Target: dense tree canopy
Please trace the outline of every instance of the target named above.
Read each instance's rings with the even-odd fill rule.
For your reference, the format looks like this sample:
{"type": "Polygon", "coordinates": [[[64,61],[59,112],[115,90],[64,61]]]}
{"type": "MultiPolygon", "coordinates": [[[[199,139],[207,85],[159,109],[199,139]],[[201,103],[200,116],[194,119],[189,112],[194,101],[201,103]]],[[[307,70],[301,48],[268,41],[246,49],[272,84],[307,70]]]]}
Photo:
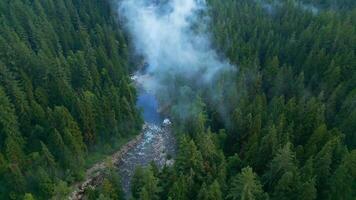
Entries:
{"type": "Polygon", "coordinates": [[[135,108],[135,92],[128,79],[128,50],[126,41],[108,1],[54,0],[5,0],[0,2],[0,141],[0,199],[48,199],[53,196],[59,199],[64,199],[63,193],[68,193],[67,185],[83,177],[85,157],[97,146],[110,143],[112,138],[121,138],[136,134],[141,126],[141,120],[135,108]]]}
{"type": "MultiPolygon", "coordinates": [[[[193,83],[184,82],[184,77],[174,77],[174,88],[170,88],[167,112],[172,118],[179,145],[174,165],[160,170],[154,165],[136,169],[131,186],[132,199],[213,200],[293,199],[297,200],[332,199],[353,200],[356,195],[356,27],[356,5],[354,0],[207,0],[209,8],[205,14],[211,19],[208,28],[214,47],[237,68],[233,73],[221,73],[210,86],[202,88],[193,83]],[[184,98],[188,108],[185,119],[181,121],[179,98],[184,98]],[[211,91],[217,92],[213,101],[208,95],[211,91]]],[[[136,94],[128,78],[128,66],[129,48],[108,0],[1,0],[0,6],[0,199],[63,199],[69,191],[68,185],[83,178],[85,159],[92,152],[94,147],[112,143],[112,138],[123,138],[137,133],[141,125],[141,120],[135,106],[136,94]]],[[[87,199],[107,199],[116,200],[124,198],[117,173],[110,171],[98,188],[87,191],[87,199]]]]}
{"type": "MultiPolygon", "coordinates": [[[[192,113],[187,120],[182,120],[176,115],[179,105],[172,104],[170,111],[180,143],[178,155],[173,169],[164,169],[157,175],[161,188],[160,199],[298,199],[354,199],[356,192],[356,177],[352,169],[356,169],[354,154],[356,143],[356,109],[355,105],[356,71],[356,57],[355,53],[356,39],[356,12],[355,1],[275,1],[261,0],[257,1],[241,0],[208,0],[210,20],[209,30],[215,47],[237,67],[236,73],[224,74],[217,78],[210,88],[200,88],[191,83],[177,84],[172,91],[183,91],[194,99],[190,103],[192,113]],[[220,99],[212,101],[208,94],[212,89],[220,99]]],[[[178,83],[183,77],[176,77],[178,83]]]]}

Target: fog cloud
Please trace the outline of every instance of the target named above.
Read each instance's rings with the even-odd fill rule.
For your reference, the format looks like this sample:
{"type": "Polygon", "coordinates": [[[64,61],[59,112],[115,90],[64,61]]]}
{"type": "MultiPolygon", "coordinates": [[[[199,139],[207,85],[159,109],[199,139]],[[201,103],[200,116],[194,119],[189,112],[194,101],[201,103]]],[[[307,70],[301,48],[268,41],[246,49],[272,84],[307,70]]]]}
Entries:
{"type": "Polygon", "coordinates": [[[221,101],[223,90],[218,89],[217,79],[221,79],[222,74],[228,74],[235,69],[226,59],[221,58],[213,48],[210,41],[208,28],[209,24],[209,19],[207,15],[208,8],[205,0],[120,0],[118,8],[119,16],[123,17],[128,31],[131,37],[136,53],[143,56],[147,64],[147,68],[143,75],[136,76],[136,81],[140,82],[143,87],[152,93],[158,98],[163,109],[170,107],[171,113],[182,121],[194,119],[201,110],[200,104],[201,96],[212,105],[216,105],[216,109],[221,111],[221,116],[223,116],[226,109],[221,101]]]}
{"type": "Polygon", "coordinates": [[[149,65],[147,71],[151,78],[144,79],[146,87],[151,90],[156,91],[160,89],[160,87],[164,87],[163,82],[169,76],[183,76],[187,79],[193,79],[203,84],[210,82],[220,71],[231,69],[230,64],[220,59],[217,54],[212,48],[208,37],[206,33],[206,23],[209,21],[203,15],[207,8],[204,0],[169,0],[164,2],[144,0],[124,0],[119,3],[119,13],[126,18],[127,26],[132,38],[137,53],[142,54],[149,65]]]}

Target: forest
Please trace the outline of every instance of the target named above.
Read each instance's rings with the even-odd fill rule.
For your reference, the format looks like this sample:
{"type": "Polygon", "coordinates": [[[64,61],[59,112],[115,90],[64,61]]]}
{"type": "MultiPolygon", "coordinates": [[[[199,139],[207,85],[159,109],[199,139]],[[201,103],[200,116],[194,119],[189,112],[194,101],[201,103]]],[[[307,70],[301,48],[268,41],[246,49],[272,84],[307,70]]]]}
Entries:
{"type": "MultiPolygon", "coordinates": [[[[356,33],[356,12],[355,1],[288,1],[208,0],[208,14],[211,18],[209,29],[215,47],[221,55],[225,55],[238,69],[236,73],[223,74],[211,84],[209,88],[201,88],[194,83],[187,83],[185,77],[177,77],[170,91],[183,91],[183,96],[194,96],[190,115],[183,121],[177,116],[174,121],[179,143],[178,155],[173,168],[168,167],[159,172],[155,166],[137,169],[132,185],[132,199],[162,199],[183,200],[187,199],[208,200],[297,199],[337,199],[350,200],[356,197],[356,103],[356,59],[355,55],[356,33]],[[212,90],[219,95],[212,102],[208,93],[212,90]],[[222,112],[220,106],[225,105],[222,112]]],[[[180,107],[175,106],[178,97],[173,92],[169,95],[172,103],[170,112],[173,117],[178,114],[180,107]]]]}
{"type": "MultiPolygon", "coordinates": [[[[354,200],[356,194],[356,0],[207,0],[208,10],[203,15],[209,16],[208,30],[214,47],[221,56],[227,58],[236,69],[232,72],[220,74],[207,88],[193,82],[187,82],[185,77],[175,77],[166,81],[174,82],[167,92],[158,97],[166,106],[166,113],[172,118],[174,132],[178,142],[178,154],[173,165],[160,169],[153,163],[149,166],[136,168],[131,187],[131,200],[262,200],[266,199],[279,200],[354,200]],[[180,116],[180,98],[191,97],[187,103],[190,111],[183,120],[180,116]],[[215,92],[213,101],[210,95],[211,91],[215,92]]],[[[70,185],[83,178],[87,160],[98,150],[115,148],[118,142],[137,135],[143,123],[140,112],[135,105],[137,95],[128,75],[134,70],[131,38],[118,18],[112,0],[1,0],[0,6],[0,199],[65,199],[70,190],[70,185]]],[[[101,186],[87,191],[86,200],[125,200],[119,177],[113,170],[109,170],[101,186]]]]}
{"type": "Polygon", "coordinates": [[[111,149],[118,141],[136,135],[141,128],[142,120],[135,106],[135,90],[129,82],[128,71],[128,52],[127,41],[116,20],[109,1],[53,0],[1,0],[0,5],[0,142],[0,199],[30,199],[31,195],[34,199],[65,199],[64,195],[72,183],[83,178],[86,161],[91,154],[99,149],[111,149]]]}

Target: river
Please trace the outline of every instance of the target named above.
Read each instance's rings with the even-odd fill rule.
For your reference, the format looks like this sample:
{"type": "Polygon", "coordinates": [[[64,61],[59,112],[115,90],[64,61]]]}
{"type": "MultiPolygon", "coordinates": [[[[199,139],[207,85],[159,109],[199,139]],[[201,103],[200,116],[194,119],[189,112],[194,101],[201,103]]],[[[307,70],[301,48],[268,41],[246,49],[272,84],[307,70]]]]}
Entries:
{"type": "Polygon", "coordinates": [[[159,106],[157,99],[150,92],[145,90],[139,82],[135,81],[137,76],[141,76],[137,74],[132,78],[135,82],[138,94],[137,103],[138,108],[142,111],[142,115],[145,122],[143,129],[143,139],[136,145],[132,148],[124,155],[119,163],[117,163],[122,182],[123,189],[128,199],[130,196],[130,187],[131,179],[137,166],[148,166],[152,160],[161,168],[165,165],[172,165],[176,152],[176,144],[175,139],[171,131],[171,123],[168,119],[163,117],[161,113],[158,112],[159,106]]]}

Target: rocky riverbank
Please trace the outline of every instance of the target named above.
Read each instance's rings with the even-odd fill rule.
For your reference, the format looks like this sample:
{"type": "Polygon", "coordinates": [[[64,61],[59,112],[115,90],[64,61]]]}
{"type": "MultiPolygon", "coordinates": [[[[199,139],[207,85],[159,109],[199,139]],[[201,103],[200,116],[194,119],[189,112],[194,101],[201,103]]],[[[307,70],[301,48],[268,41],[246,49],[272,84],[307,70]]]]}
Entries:
{"type": "Polygon", "coordinates": [[[145,79],[149,79],[150,76],[138,72],[131,77],[131,78],[138,89],[139,96],[138,94],[137,107],[143,110],[143,116],[145,123],[141,132],[138,136],[122,147],[121,150],[112,155],[107,159],[95,165],[86,171],[86,179],[74,186],[75,190],[71,194],[69,198],[71,200],[83,200],[86,189],[90,188],[94,188],[100,185],[103,181],[105,174],[105,170],[109,167],[116,167],[121,178],[122,186],[127,198],[129,199],[131,179],[137,166],[148,166],[153,160],[160,169],[165,165],[172,165],[174,161],[173,159],[176,153],[176,148],[175,139],[171,131],[171,123],[169,119],[163,119],[161,114],[159,112],[159,105],[154,95],[145,90],[142,84],[145,79]]]}
{"type": "Polygon", "coordinates": [[[125,193],[127,198],[129,198],[130,191],[130,187],[131,179],[134,173],[137,166],[148,166],[152,161],[160,168],[166,165],[169,166],[173,164],[176,151],[175,137],[172,135],[170,121],[166,119],[161,125],[147,124],[147,128],[144,132],[143,139],[133,148],[132,148],[121,158],[120,162],[117,163],[121,179],[123,189],[125,193]]]}
{"type": "Polygon", "coordinates": [[[111,165],[118,167],[119,166],[115,163],[119,163],[123,156],[124,155],[131,149],[137,145],[142,139],[147,128],[147,125],[145,124],[141,133],[129,142],[122,147],[119,151],[112,155],[107,159],[101,162],[96,164],[92,167],[86,171],[86,179],[83,181],[78,183],[74,185],[75,190],[71,193],[68,199],[71,200],[79,200],[83,199],[84,194],[85,190],[89,188],[90,187],[94,187],[94,188],[102,183],[104,176],[104,171],[111,165]]]}
{"type": "Polygon", "coordinates": [[[106,168],[113,167],[117,168],[122,180],[122,187],[127,197],[129,196],[131,179],[137,166],[145,166],[149,165],[151,161],[155,162],[157,166],[161,168],[165,165],[172,165],[174,161],[173,159],[176,151],[175,139],[171,132],[171,122],[166,118],[161,125],[157,125],[148,123],[144,124],[143,128],[141,133],[121,148],[121,150],[112,155],[107,159],[95,165],[86,171],[86,179],[74,186],[75,190],[70,195],[68,199],[73,200],[83,200],[86,189],[90,188],[94,188],[98,186],[103,182],[106,168]]]}

